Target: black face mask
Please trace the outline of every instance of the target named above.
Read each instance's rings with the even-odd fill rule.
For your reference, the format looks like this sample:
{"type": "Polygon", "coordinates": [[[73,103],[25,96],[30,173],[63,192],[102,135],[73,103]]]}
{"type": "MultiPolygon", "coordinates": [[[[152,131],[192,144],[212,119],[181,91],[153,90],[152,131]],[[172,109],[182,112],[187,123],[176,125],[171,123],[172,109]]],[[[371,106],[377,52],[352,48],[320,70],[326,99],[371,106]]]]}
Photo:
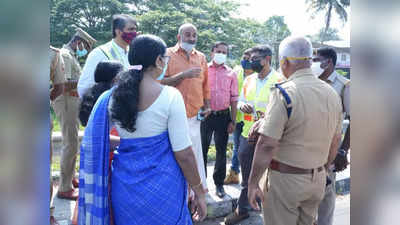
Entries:
{"type": "Polygon", "coordinates": [[[262,60],[258,60],[256,61],[251,61],[251,66],[252,70],[258,73],[262,71],[263,67],[260,62],[262,60]]]}

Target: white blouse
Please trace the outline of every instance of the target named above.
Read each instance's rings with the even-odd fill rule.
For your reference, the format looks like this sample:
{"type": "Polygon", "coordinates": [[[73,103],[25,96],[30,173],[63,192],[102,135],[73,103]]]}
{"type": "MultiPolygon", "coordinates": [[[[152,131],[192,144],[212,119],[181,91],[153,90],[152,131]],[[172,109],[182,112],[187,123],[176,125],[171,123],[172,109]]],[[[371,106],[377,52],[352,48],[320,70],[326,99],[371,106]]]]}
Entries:
{"type": "MultiPolygon", "coordinates": [[[[136,130],[135,132],[130,132],[120,126],[118,121],[113,121],[112,123],[116,128],[121,138],[133,138],[150,137],[158,135],[168,130],[169,136],[173,151],[175,152],[183,150],[192,145],[189,134],[189,131],[185,107],[182,95],[176,88],[168,86],[164,86],[160,94],[157,98],[146,110],[139,112],[137,118],[135,126],[136,130]]],[[[113,98],[111,97],[108,108],[110,112],[112,106],[113,98]]]]}

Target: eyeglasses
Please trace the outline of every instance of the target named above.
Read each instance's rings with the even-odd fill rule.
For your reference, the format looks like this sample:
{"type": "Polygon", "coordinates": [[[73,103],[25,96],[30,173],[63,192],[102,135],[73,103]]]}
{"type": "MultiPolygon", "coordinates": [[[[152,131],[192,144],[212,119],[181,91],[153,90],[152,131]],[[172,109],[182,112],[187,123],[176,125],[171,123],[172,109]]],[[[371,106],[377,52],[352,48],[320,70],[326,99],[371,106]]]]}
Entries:
{"type": "Polygon", "coordinates": [[[256,61],[257,61],[262,59],[267,56],[270,56],[268,55],[262,55],[258,56],[255,56],[249,59],[249,61],[253,61],[251,62],[256,61]]]}
{"type": "Polygon", "coordinates": [[[284,58],[280,60],[280,64],[283,64],[285,60],[289,61],[290,60],[302,60],[306,61],[308,60],[312,60],[312,57],[284,57],[284,58]]]}

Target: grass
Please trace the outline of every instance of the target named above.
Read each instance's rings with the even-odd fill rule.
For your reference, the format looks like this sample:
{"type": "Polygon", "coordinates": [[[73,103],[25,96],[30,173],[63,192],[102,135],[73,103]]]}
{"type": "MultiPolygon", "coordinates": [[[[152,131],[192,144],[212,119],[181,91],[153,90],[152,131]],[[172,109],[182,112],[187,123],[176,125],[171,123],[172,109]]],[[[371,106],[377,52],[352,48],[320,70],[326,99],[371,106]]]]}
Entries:
{"type": "MultiPolygon", "coordinates": [[[[53,132],[57,131],[61,131],[61,128],[59,120],[55,114],[53,110],[51,110],[51,118],[53,122],[53,132]]],[[[79,126],[79,130],[82,130],[83,132],[84,128],[80,123],[79,126]]]]}

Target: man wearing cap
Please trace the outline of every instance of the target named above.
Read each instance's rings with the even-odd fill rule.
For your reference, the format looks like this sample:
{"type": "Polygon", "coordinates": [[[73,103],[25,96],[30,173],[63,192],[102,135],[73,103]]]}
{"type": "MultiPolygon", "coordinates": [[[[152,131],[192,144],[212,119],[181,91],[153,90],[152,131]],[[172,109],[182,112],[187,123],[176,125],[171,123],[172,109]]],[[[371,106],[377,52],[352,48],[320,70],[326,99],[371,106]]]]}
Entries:
{"type": "Polygon", "coordinates": [[[74,178],[76,160],[79,144],[78,136],[79,126],[78,114],[79,110],[79,101],[78,94],[76,89],[78,80],[81,72],[81,68],[77,58],[82,57],[90,51],[96,40],[83,30],[78,28],[70,41],[61,48],[60,51],[64,64],[64,72],[54,72],[53,86],[50,98],[54,110],[60,122],[62,137],[63,148],[60,163],[61,170],[60,179],[60,185],[57,196],[64,199],[76,200],[78,196],[78,192],[74,188],[78,188],[78,180],[74,178]]]}
{"type": "Polygon", "coordinates": [[[86,60],[85,64],[83,68],[82,74],[79,79],[78,85],[78,89],[79,97],[82,98],[87,91],[95,84],[94,75],[95,70],[98,63],[102,61],[110,60],[114,60],[118,61],[122,63],[125,69],[129,68],[128,55],[129,45],[134,38],[138,35],[137,30],[137,24],[136,20],[132,16],[124,14],[117,14],[112,17],[112,33],[113,39],[106,43],[95,48],[88,56],[86,60]]]}
{"type": "Polygon", "coordinates": [[[333,88],[313,75],[311,68],[312,45],[310,41],[303,37],[288,37],[282,41],[279,48],[280,66],[283,75],[288,79],[284,82],[276,85],[271,90],[270,99],[263,119],[254,124],[249,133],[250,137],[259,132],[259,134],[248,185],[248,196],[250,205],[255,209],[259,209],[257,197],[263,202],[264,225],[311,225],[315,221],[318,206],[324,195],[326,180],[326,169],[334,160],[341,137],[342,119],[342,107],[340,99],[333,88]],[[269,168],[263,192],[259,186],[260,179],[268,166],[269,168]]]}

